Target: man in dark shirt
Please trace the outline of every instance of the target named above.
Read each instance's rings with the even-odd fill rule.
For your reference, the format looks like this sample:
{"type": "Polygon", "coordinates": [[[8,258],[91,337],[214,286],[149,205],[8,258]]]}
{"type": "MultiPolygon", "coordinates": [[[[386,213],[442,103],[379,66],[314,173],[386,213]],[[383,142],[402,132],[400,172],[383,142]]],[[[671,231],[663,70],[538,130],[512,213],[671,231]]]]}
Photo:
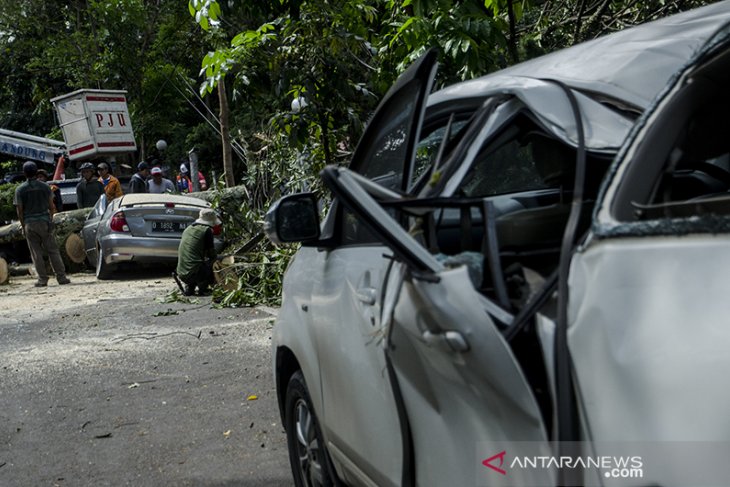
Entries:
{"type": "Polygon", "coordinates": [[[87,162],[81,165],[80,170],[82,177],[76,188],[77,200],[77,204],[78,208],[84,208],[93,207],[96,203],[101,195],[105,194],[103,183],[100,183],[95,175],[95,168],[93,164],[87,162]]]}
{"type": "Polygon", "coordinates": [[[38,276],[35,287],[45,287],[49,278],[43,257],[44,250],[48,255],[58,283],[62,285],[70,283],[66,275],[64,265],[55,238],[52,220],[55,210],[52,191],[46,183],[37,180],[37,165],[31,161],[27,161],[22,167],[27,180],[16,189],[14,197],[14,204],[31,253],[31,257],[38,276]]]}
{"type": "Polygon", "coordinates": [[[208,287],[214,283],[214,277],[212,267],[216,257],[216,252],[214,246],[213,227],[219,226],[221,222],[213,209],[201,209],[199,218],[184,230],[179,247],[178,256],[177,275],[185,284],[185,294],[189,296],[193,294],[197,285],[200,295],[204,294],[208,291],[208,287]]]}
{"type": "Polygon", "coordinates": [[[142,161],[137,165],[138,172],[134,174],[130,180],[127,193],[147,193],[148,189],[146,181],[149,176],[149,166],[146,162],[142,161]]]}
{"type": "Polygon", "coordinates": [[[48,173],[43,169],[37,169],[37,179],[42,182],[48,184],[52,191],[55,208],[55,212],[59,212],[63,211],[63,202],[61,192],[59,187],[54,184],[48,183],[48,173]]]}

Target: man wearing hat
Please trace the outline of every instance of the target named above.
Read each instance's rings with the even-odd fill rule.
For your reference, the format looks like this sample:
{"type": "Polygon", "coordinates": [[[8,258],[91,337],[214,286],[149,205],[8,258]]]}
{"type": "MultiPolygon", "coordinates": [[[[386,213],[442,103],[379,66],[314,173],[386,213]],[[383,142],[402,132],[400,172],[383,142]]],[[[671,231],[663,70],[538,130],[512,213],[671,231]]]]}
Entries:
{"type": "Polygon", "coordinates": [[[99,174],[99,182],[103,185],[108,201],[112,201],[114,199],[123,195],[120,180],[110,173],[110,167],[106,162],[102,162],[97,167],[99,174]]]}
{"type": "Polygon", "coordinates": [[[216,258],[216,252],[214,246],[214,237],[213,228],[221,224],[214,210],[206,208],[201,210],[198,218],[184,230],[179,247],[178,253],[177,276],[185,283],[184,294],[190,297],[194,292],[197,285],[200,295],[207,293],[208,287],[214,283],[213,264],[216,258]]]}
{"type": "Polygon", "coordinates": [[[82,164],[79,168],[82,176],[81,180],[76,187],[77,203],[78,208],[82,208],[93,207],[96,203],[101,195],[105,194],[104,188],[103,184],[99,182],[95,175],[95,168],[93,164],[87,162],[82,164]]]}
{"type": "Polygon", "coordinates": [[[130,180],[127,193],[147,193],[148,191],[146,181],[149,176],[149,167],[146,162],[142,161],[137,165],[138,172],[134,174],[130,180]]]}
{"type": "Polygon", "coordinates": [[[163,177],[162,171],[160,167],[155,166],[151,170],[151,174],[152,178],[147,181],[148,189],[148,193],[155,193],[159,194],[166,193],[173,193],[175,190],[174,184],[168,179],[163,177]]]}
{"type": "Polygon", "coordinates": [[[52,192],[49,186],[43,182],[37,180],[37,173],[38,169],[35,163],[27,160],[22,167],[27,180],[16,188],[14,196],[14,202],[21,227],[24,233],[31,253],[31,257],[38,276],[35,287],[45,287],[49,278],[43,257],[44,251],[48,254],[51,265],[59,285],[71,283],[66,274],[65,269],[54,235],[52,219],[55,209],[52,192]]]}

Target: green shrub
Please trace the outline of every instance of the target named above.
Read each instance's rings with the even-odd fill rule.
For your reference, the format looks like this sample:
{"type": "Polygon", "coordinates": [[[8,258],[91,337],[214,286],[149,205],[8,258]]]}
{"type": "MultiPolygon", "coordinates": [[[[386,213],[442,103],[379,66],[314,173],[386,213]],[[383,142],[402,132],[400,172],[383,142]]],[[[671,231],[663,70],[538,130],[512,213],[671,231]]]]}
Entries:
{"type": "Polygon", "coordinates": [[[16,209],[13,203],[13,199],[16,188],[18,187],[20,183],[8,184],[0,185],[0,223],[8,222],[11,220],[17,219],[16,209]]]}

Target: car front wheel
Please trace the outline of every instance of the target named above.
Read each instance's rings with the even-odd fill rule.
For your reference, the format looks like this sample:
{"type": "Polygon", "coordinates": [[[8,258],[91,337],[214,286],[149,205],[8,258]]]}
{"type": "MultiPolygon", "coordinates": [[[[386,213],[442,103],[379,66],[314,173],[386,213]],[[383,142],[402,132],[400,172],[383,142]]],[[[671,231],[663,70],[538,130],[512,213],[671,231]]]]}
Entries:
{"type": "Polygon", "coordinates": [[[319,425],[312,406],[308,390],[301,371],[296,371],[289,381],[286,396],[286,427],[288,448],[291,466],[295,481],[296,487],[308,487],[331,486],[339,485],[335,478],[334,470],[331,466],[319,425]]]}

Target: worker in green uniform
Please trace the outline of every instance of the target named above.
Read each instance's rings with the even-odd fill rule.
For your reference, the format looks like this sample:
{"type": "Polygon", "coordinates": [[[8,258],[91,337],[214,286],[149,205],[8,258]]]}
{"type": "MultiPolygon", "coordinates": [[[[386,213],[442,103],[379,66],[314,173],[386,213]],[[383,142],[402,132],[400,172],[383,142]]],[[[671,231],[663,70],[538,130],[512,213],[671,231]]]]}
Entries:
{"type": "Polygon", "coordinates": [[[22,167],[27,180],[16,188],[14,196],[14,202],[21,227],[25,235],[31,255],[32,260],[38,276],[35,287],[46,287],[49,278],[43,257],[44,251],[48,254],[51,265],[59,285],[70,284],[55,238],[52,217],[56,210],[54,203],[52,190],[47,184],[37,179],[38,167],[33,161],[26,161],[22,167]]]}
{"type": "Polygon", "coordinates": [[[214,246],[214,228],[219,227],[221,223],[213,209],[201,209],[199,218],[184,230],[179,247],[177,268],[176,272],[179,278],[184,284],[184,293],[189,296],[194,293],[197,286],[199,295],[207,294],[209,286],[214,283],[213,264],[216,258],[216,252],[214,246]]]}

